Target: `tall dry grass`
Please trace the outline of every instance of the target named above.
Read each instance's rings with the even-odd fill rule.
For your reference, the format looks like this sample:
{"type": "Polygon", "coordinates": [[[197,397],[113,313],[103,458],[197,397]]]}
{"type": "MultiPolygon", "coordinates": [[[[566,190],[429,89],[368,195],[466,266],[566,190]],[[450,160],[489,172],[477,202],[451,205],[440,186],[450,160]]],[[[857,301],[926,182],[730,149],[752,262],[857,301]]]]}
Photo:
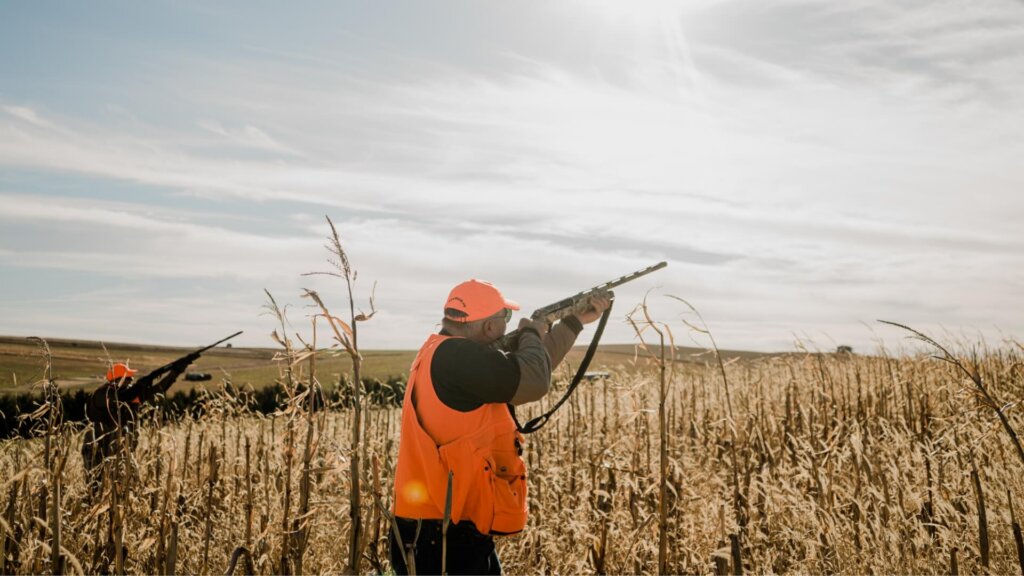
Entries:
{"type": "MultiPolygon", "coordinates": [[[[1015,572],[1021,568],[1018,552],[1019,525],[1010,505],[1020,502],[1024,484],[1015,446],[990,405],[958,367],[925,356],[797,354],[723,366],[679,357],[663,386],[660,360],[616,369],[609,380],[582,387],[548,427],[528,440],[525,455],[530,469],[530,525],[521,535],[498,540],[500,555],[507,572],[656,572],[741,572],[1015,572]],[[731,385],[732,417],[726,403],[723,374],[731,385]]],[[[328,411],[310,411],[309,358],[290,367],[295,394],[287,409],[268,418],[246,412],[230,393],[209,396],[203,419],[161,423],[154,413],[142,423],[137,447],[110,467],[99,495],[88,490],[78,452],[83,434],[66,426],[50,436],[0,444],[0,511],[5,573],[125,571],[130,572],[206,573],[226,571],[232,557],[259,573],[344,571],[350,567],[351,501],[354,409],[337,406],[328,411]]],[[[381,505],[363,510],[365,541],[358,556],[358,572],[387,571],[388,511],[400,412],[364,404],[361,453],[369,455],[363,501],[381,505]]],[[[1019,349],[991,349],[976,356],[977,373],[992,396],[1008,402],[1001,411],[1014,430],[1022,424],[1013,402],[1021,396],[1024,360],[1019,349]]]]}
{"type": "MultiPolygon", "coordinates": [[[[634,364],[610,368],[612,377],[582,386],[543,431],[528,438],[524,455],[529,467],[530,522],[523,534],[498,540],[499,554],[508,573],[935,573],[1009,573],[1024,569],[1024,541],[1015,508],[1024,493],[1024,460],[1016,433],[1024,419],[1016,408],[1024,390],[1024,348],[1014,341],[992,349],[981,343],[943,343],[917,332],[929,347],[913,353],[867,355],[802,353],[725,363],[717,354],[683,357],[675,346],[671,326],[653,319],[642,306],[630,316],[641,346],[634,364]]],[[[157,409],[144,410],[136,424],[138,441],[104,464],[102,476],[90,486],[79,456],[84,431],[61,420],[59,400],[48,371],[40,378],[45,398],[36,414],[37,438],[0,442],[0,570],[4,573],[381,573],[390,570],[386,540],[401,411],[370,404],[357,387],[348,402],[324,406],[316,364],[326,354],[348,354],[358,369],[357,325],[373,316],[357,312],[353,290],[355,277],[333,225],[328,247],[337,262],[331,273],[345,281],[348,322],[330,313],[329,299],[307,290],[313,304],[305,337],[289,323],[287,309],[268,294],[268,311],[274,321],[285,407],[269,417],[247,411],[240,388],[225,380],[222,391],[203,398],[203,417],[172,420],[157,409]],[[333,343],[322,347],[318,334],[326,325],[333,343]]],[[[712,337],[699,314],[696,321],[675,327],[712,337]]],[[[557,392],[524,412],[527,419],[543,412],[557,392]]]]}

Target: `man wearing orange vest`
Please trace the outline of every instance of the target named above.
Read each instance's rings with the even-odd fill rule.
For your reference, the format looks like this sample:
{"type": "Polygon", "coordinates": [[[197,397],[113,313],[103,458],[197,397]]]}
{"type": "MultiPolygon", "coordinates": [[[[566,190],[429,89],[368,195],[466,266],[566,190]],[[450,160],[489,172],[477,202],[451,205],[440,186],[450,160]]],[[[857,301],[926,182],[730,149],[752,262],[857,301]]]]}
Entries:
{"type": "Polygon", "coordinates": [[[86,415],[92,424],[86,430],[81,450],[84,468],[92,490],[97,491],[102,483],[102,462],[116,454],[123,448],[133,451],[137,443],[138,425],[136,421],[140,408],[160,394],[165,394],[177,379],[198,356],[189,354],[136,380],[137,370],[129,368],[127,363],[115,363],[107,370],[105,383],[91,393],[85,408],[86,415]]]}
{"type": "Polygon", "coordinates": [[[552,370],[571,348],[583,325],[597,320],[610,304],[608,298],[592,298],[588,308],[549,327],[546,323],[522,318],[519,324],[520,335],[516,352],[507,354],[489,346],[504,335],[509,321],[518,304],[505,298],[493,284],[473,279],[457,285],[448,296],[441,331],[427,338],[412,365],[404,399],[398,462],[395,475],[394,513],[400,534],[391,534],[391,562],[397,574],[501,574],[492,536],[518,533],[526,526],[527,488],[525,465],[521,457],[523,439],[508,407],[539,400],[549,391],[552,370]],[[446,536],[443,521],[447,502],[451,504],[446,536]]]}

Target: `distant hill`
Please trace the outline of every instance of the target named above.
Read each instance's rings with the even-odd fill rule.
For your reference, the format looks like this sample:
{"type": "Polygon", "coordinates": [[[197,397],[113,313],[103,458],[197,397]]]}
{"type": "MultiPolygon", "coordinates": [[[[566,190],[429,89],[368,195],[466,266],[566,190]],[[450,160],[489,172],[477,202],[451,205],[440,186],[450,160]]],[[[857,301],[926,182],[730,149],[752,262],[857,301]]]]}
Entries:
{"type": "MultiPolygon", "coordinates": [[[[52,338],[47,340],[51,350],[53,375],[61,387],[68,390],[80,388],[91,389],[101,384],[109,359],[116,361],[128,360],[131,367],[145,371],[161,366],[189,352],[192,348],[52,338]]],[[[278,376],[278,368],[273,359],[277,350],[266,348],[221,347],[205,353],[189,370],[212,373],[213,383],[198,384],[180,381],[171,389],[175,391],[218,384],[224,375],[229,375],[236,384],[260,387],[273,383],[278,376]]],[[[39,346],[23,337],[0,336],[0,393],[25,392],[43,377],[44,361],[39,346]]],[[[392,376],[405,376],[415,355],[415,350],[364,350],[362,373],[363,377],[385,379],[392,376]]],[[[636,349],[632,344],[601,345],[591,365],[591,370],[614,369],[633,365],[636,349]]],[[[317,376],[325,386],[336,383],[341,376],[351,377],[351,363],[346,356],[322,354],[317,357],[317,376]]],[[[709,351],[696,348],[678,348],[677,360],[683,362],[702,362],[715,360],[709,351]]],[[[762,353],[738,351],[721,351],[724,358],[754,359],[771,355],[762,353]]],[[[568,354],[566,366],[575,367],[582,360],[586,345],[577,346],[568,354]]]]}
{"type": "MultiPolygon", "coordinates": [[[[91,389],[100,385],[109,361],[128,361],[132,368],[147,371],[168,363],[190,352],[195,348],[52,338],[47,340],[51,351],[53,376],[61,388],[71,391],[80,388],[91,389]]],[[[213,382],[193,383],[180,380],[172,387],[171,392],[188,390],[194,387],[217,386],[224,375],[229,375],[235,384],[260,387],[273,383],[279,376],[279,369],[273,358],[279,350],[267,348],[219,347],[207,351],[189,370],[213,374],[213,382]]],[[[0,393],[25,392],[43,377],[44,361],[39,346],[23,337],[0,336],[0,393]]],[[[365,350],[363,354],[362,377],[385,380],[392,376],[404,376],[415,355],[413,350],[365,350]]],[[[317,378],[326,386],[334,385],[342,375],[351,378],[351,360],[341,354],[324,353],[316,357],[317,378]]]]}

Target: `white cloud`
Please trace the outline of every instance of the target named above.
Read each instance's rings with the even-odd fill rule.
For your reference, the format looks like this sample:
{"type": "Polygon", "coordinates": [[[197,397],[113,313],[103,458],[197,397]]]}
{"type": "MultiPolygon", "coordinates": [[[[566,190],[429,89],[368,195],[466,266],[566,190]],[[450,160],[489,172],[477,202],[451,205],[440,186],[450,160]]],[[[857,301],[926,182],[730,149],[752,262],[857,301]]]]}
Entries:
{"type": "Polygon", "coordinates": [[[316,259],[303,256],[313,237],[275,237],[235,231],[219,227],[157,217],[145,204],[106,203],[92,200],[0,194],[0,220],[7,229],[27,228],[19,252],[8,250],[0,254],[0,260],[11,265],[85,271],[127,277],[219,277],[228,276],[259,280],[281,273],[296,274],[300,263],[314,264],[316,259]],[[64,240],[59,248],[35,243],[31,235],[58,229],[64,240]]]}
{"type": "Polygon", "coordinates": [[[218,121],[214,120],[203,120],[198,123],[199,127],[212,133],[223,137],[228,141],[244,147],[259,149],[288,154],[295,154],[295,151],[282,144],[258,127],[250,125],[245,125],[235,128],[227,128],[218,121]]]}
{"type": "MultiPolygon", "coordinates": [[[[557,19],[582,14],[585,24],[565,24],[562,37],[503,44],[499,55],[480,53],[490,67],[443,59],[397,41],[385,53],[285,54],[271,45],[252,52],[270,61],[181,57],[169,83],[190,87],[179,95],[183,119],[178,125],[137,116],[122,124],[8,102],[0,119],[0,165],[138,184],[137,202],[80,201],[56,195],[33,198],[0,189],[0,219],[39,239],[55,228],[66,246],[17,239],[18,250],[0,251],[0,263],[119,274],[146,277],[222,278],[294,288],[307,281],[296,274],[322,268],[323,211],[335,217],[365,286],[378,279],[380,345],[416,345],[410,325],[430,325],[449,286],[471,275],[490,278],[530,307],[666,257],[672,265],[654,280],[625,290],[622,298],[635,302],[652,285],[693,299],[738,347],[787,348],[793,332],[819,326],[869,340],[856,322],[881,316],[986,327],[1000,319],[1009,330],[1024,330],[1024,319],[1011,304],[1022,286],[1024,186],[1024,55],[1015,45],[1022,27],[1017,7],[998,2],[951,4],[870,2],[853,5],[789,0],[783,2],[674,4],[655,2],[624,10],[613,2],[584,7],[544,7],[542,15],[557,19]],[[280,207],[287,235],[221,225],[210,214],[239,218],[257,202],[280,207]],[[153,187],[195,197],[211,214],[154,212],[145,196],[153,187]]],[[[629,329],[618,323],[608,337],[629,340],[629,329]]]]}
{"type": "Polygon", "coordinates": [[[36,126],[47,128],[52,127],[51,123],[39,116],[37,112],[31,108],[23,106],[6,105],[2,107],[7,113],[16,118],[36,126]]]}

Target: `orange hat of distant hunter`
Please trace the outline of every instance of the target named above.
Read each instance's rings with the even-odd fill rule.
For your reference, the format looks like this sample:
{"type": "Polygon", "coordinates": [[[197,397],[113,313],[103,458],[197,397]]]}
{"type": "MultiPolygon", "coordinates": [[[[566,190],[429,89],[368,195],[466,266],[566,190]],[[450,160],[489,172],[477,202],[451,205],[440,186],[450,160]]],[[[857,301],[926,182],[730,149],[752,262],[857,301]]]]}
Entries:
{"type": "Polygon", "coordinates": [[[466,323],[484,319],[493,315],[504,309],[520,310],[519,304],[513,301],[505,299],[499,290],[491,283],[475,279],[471,279],[458,285],[450,292],[445,307],[445,317],[456,322],[466,323]]]}
{"type": "Polygon", "coordinates": [[[106,372],[106,378],[107,382],[115,382],[127,377],[133,377],[138,371],[128,367],[127,363],[116,363],[106,372]]]}

